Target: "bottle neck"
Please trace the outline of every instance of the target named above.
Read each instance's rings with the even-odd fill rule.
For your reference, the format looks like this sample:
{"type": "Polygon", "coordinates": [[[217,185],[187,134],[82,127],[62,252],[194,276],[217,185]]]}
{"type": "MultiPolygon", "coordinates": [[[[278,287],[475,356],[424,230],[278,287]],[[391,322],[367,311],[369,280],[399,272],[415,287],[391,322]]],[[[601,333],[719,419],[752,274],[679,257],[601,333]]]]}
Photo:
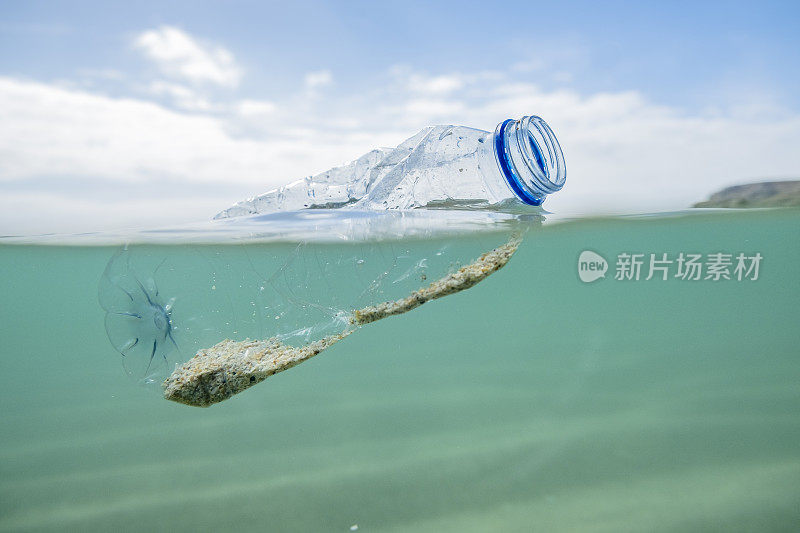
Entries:
{"type": "Polygon", "coordinates": [[[499,124],[495,130],[493,146],[496,160],[510,188],[521,201],[527,204],[537,206],[541,205],[547,195],[559,191],[564,185],[566,178],[566,169],[560,145],[549,126],[539,116],[527,116],[517,121],[509,119],[499,124]]]}

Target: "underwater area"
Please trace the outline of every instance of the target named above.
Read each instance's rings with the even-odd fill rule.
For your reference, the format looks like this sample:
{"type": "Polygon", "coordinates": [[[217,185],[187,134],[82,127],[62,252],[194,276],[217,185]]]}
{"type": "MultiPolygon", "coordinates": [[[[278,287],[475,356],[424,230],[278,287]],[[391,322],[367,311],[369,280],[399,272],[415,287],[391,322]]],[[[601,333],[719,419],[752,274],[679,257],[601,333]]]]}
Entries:
{"type": "Polygon", "coordinates": [[[301,224],[267,240],[251,227],[208,234],[165,232],[125,248],[118,238],[77,237],[71,241],[0,239],[0,324],[3,340],[0,350],[0,531],[185,531],[208,530],[273,531],[774,531],[800,528],[800,209],[714,211],[546,222],[536,219],[501,221],[481,230],[466,224],[441,232],[386,226],[359,234],[365,224],[343,220],[348,239],[309,240],[301,224]],[[224,339],[264,339],[274,336],[293,346],[352,329],[349,311],[409,294],[509,240],[509,235],[522,235],[520,247],[504,267],[471,288],[364,326],[318,355],[214,406],[197,408],[165,400],[160,383],[178,363],[224,339]],[[143,326],[105,321],[118,298],[166,310],[143,326]],[[703,269],[695,279],[682,259],[701,254],[703,269]],[[581,257],[588,250],[593,258],[581,273],[581,257]],[[119,293],[119,278],[134,284],[119,293]]]}

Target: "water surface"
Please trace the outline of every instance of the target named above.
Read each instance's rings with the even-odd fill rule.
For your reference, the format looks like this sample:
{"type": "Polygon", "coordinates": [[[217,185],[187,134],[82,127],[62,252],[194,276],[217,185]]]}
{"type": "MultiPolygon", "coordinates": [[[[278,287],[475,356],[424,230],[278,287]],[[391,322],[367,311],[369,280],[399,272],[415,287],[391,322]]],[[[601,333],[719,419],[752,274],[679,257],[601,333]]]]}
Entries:
{"type": "MultiPolygon", "coordinates": [[[[368,326],[317,357],[209,410],[174,404],[128,378],[106,334],[97,294],[98,279],[118,247],[0,244],[1,329],[0,529],[7,531],[196,531],[200,530],[291,531],[427,531],[575,531],[794,530],[800,523],[800,319],[798,283],[800,212],[789,210],[587,220],[531,228],[510,264],[478,286],[368,326]],[[763,257],[758,280],[614,280],[616,256],[631,253],[760,253],[763,257]],[[607,278],[584,284],[577,276],[577,256],[589,248],[610,261],[607,278]]],[[[170,240],[150,249],[169,257],[178,275],[169,289],[179,295],[208,294],[215,278],[225,280],[203,311],[213,335],[271,329],[242,312],[256,300],[249,288],[266,276],[224,265],[241,265],[244,257],[286,257],[295,245],[237,240],[211,246],[170,240]],[[207,313],[220,308],[219,323],[207,313]]],[[[429,249],[478,249],[493,238],[475,234],[425,240],[429,249]]],[[[350,243],[320,245],[317,253],[337,258],[350,243]]],[[[331,280],[307,278],[309,294],[331,280]]]]}

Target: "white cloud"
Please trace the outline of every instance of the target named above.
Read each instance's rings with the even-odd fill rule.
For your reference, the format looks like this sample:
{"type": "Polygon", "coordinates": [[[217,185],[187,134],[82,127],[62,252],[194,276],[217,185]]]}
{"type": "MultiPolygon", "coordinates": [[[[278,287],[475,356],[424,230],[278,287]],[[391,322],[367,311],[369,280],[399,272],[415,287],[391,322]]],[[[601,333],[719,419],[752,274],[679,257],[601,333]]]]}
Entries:
{"type": "Polygon", "coordinates": [[[177,107],[192,111],[206,111],[211,109],[212,107],[209,101],[190,88],[182,85],[159,80],[151,83],[148,88],[150,93],[157,96],[168,96],[177,107]]]}
{"type": "MultiPolygon", "coordinates": [[[[545,207],[557,213],[636,212],[682,209],[724,185],[762,178],[800,175],[800,115],[779,109],[765,115],[743,108],[693,113],[651,102],[635,90],[584,95],[570,90],[546,91],[534,84],[515,81],[511,73],[454,73],[461,85],[437,82],[442,89],[422,93],[394,80],[386,86],[364,90],[333,105],[306,98],[281,101],[240,100],[229,103],[211,102],[209,113],[197,107],[190,116],[141,99],[112,98],[77,89],[0,76],[0,213],[48,212],[48,217],[8,216],[0,220],[3,234],[23,224],[37,224],[36,231],[88,230],[129,224],[149,226],[180,220],[203,219],[241,198],[348,161],[377,146],[393,146],[430,123],[453,123],[491,130],[503,119],[538,113],[550,123],[563,147],[568,169],[566,189],[548,199],[545,207]],[[76,184],[60,192],[52,188],[53,179],[76,184]],[[91,177],[95,186],[80,183],[91,177]],[[83,219],[80,229],[69,225],[83,219]]],[[[155,84],[150,88],[171,98],[192,97],[192,90],[178,84],[155,84]]]]}
{"type": "Polygon", "coordinates": [[[411,74],[408,79],[408,86],[411,91],[433,95],[446,95],[463,88],[465,84],[465,80],[462,76],[453,74],[434,76],[428,76],[420,74],[411,74]]]}
{"type": "Polygon", "coordinates": [[[314,90],[331,85],[333,81],[332,73],[328,70],[311,71],[307,73],[304,78],[304,83],[307,90],[314,90]]]}
{"type": "Polygon", "coordinates": [[[419,124],[426,124],[431,121],[439,121],[444,117],[453,116],[464,110],[464,103],[457,101],[438,98],[413,98],[404,103],[403,108],[405,112],[405,120],[409,122],[415,122],[419,124]]]}
{"type": "MultiPolygon", "coordinates": [[[[279,138],[268,141],[238,137],[229,133],[231,117],[199,114],[186,115],[147,101],[128,98],[112,98],[87,92],[39,83],[0,77],[0,154],[0,182],[44,176],[99,176],[105,180],[142,181],[158,178],[184,179],[191,182],[238,183],[268,183],[293,177],[297,170],[294,164],[299,160],[326,165],[331,153],[346,145],[347,138],[333,144],[329,138],[320,146],[313,145],[315,135],[307,129],[299,134],[285,123],[278,122],[274,128],[279,138]]],[[[257,105],[263,110],[267,103],[251,104],[244,109],[257,105]]]]}
{"type": "Polygon", "coordinates": [[[374,140],[359,134],[349,136],[320,134],[313,129],[296,127],[294,114],[276,121],[268,137],[252,138],[236,134],[236,111],[266,111],[269,103],[252,101],[242,106],[232,106],[228,116],[221,113],[187,115],[141,99],[109,97],[76,89],[0,76],[0,198],[0,213],[11,214],[0,219],[0,233],[91,230],[131,224],[151,227],[168,222],[205,219],[245,195],[258,193],[305,174],[319,171],[366,151],[374,140]],[[55,192],[52,183],[74,183],[55,192]],[[102,218],[87,219],[86,212],[103,213],[102,218]],[[138,198],[133,200],[124,190],[136,191],[138,198]],[[85,185],[86,179],[103,186],[85,185]]]}
{"type": "Polygon", "coordinates": [[[236,110],[238,114],[244,117],[259,117],[271,114],[275,112],[276,108],[275,104],[269,101],[245,99],[239,102],[236,106],[236,110]]]}
{"type": "Polygon", "coordinates": [[[236,63],[233,54],[223,47],[202,43],[187,33],[178,28],[169,25],[141,32],[134,40],[134,47],[141,50],[150,60],[154,61],[164,74],[193,83],[208,83],[230,87],[238,87],[242,74],[241,69],[236,63]]]}

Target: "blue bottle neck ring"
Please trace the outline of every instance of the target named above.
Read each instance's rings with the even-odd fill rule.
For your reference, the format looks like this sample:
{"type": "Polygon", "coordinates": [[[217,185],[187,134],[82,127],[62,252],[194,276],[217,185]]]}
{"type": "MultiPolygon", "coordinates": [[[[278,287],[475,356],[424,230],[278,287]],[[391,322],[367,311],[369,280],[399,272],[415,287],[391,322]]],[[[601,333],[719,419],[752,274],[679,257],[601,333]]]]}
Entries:
{"type": "Polygon", "coordinates": [[[559,191],[564,185],[566,178],[566,169],[561,148],[552,131],[543,119],[536,116],[527,116],[517,121],[510,119],[504,121],[497,126],[494,136],[494,150],[497,162],[510,188],[523,203],[539,207],[547,195],[559,191]]]}

